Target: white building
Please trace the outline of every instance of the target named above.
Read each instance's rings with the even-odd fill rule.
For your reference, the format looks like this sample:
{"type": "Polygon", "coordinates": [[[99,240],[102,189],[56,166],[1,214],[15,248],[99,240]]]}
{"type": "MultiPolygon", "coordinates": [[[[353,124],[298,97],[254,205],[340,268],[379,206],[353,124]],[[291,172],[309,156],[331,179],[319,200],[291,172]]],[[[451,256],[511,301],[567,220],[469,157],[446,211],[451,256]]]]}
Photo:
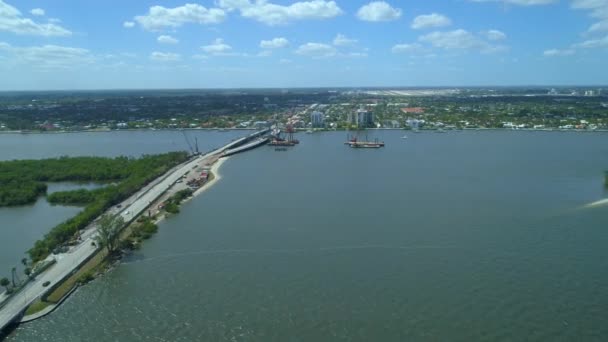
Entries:
{"type": "Polygon", "coordinates": [[[325,127],[324,126],[325,122],[325,117],[323,113],[322,112],[314,111],[311,115],[311,123],[313,128],[325,127]]]}
{"type": "Polygon", "coordinates": [[[357,111],[357,125],[360,127],[369,127],[374,126],[374,113],[370,111],[362,108],[357,111]]]}

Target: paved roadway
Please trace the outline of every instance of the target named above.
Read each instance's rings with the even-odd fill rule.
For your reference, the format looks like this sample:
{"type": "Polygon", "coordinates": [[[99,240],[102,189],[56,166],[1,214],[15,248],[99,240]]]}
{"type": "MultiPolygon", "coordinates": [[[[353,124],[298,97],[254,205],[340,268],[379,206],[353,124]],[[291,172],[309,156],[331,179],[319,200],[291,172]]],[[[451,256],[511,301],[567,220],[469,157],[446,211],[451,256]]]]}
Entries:
{"type": "MultiPolygon", "coordinates": [[[[76,246],[72,247],[68,252],[50,256],[57,261],[54,265],[31,281],[16,295],[7,301],[0,311],[0,330],[5,327],[19,316],[33,301],[46,293],[53,285],[72,273],[79,265],[96,252],[97,248],[92,245],[96,235],[96,222],[92,222],[81,234],[82,242],[76,246]],[[47,281],[51,282],[47,288],[41,285],[47,281]]],[[[234,142],[203,156],[200,156],[176,167],[157,179],[123,202],[121,212],[115,207],[108,211],[113,214],[119,213],[124,218],[125,222],[131,221],[141,213],[188,171],[196,167],[216,161],[226,149],[234,145],[234,142]]]]}

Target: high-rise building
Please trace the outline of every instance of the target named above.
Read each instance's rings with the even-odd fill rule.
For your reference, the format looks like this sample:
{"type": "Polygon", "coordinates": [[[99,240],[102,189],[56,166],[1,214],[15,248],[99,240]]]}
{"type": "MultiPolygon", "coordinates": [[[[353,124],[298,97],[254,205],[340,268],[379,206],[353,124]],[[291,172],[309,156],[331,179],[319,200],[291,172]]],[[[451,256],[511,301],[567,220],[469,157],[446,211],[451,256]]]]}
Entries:
{"type": "Polygon", "coordinates": [[[324,127],[325,121],[324,123],[325,119],[324,114],[321,112],[316,111],[311,114],[311,121],[312,127],[318,128],[320,127],[324,127]]]}
{"type": "Polygon", "coordinates": [[[370,127],[374,126],[374,115],[371,111],[361,108],[357,111],[356,120],[357,118],[357,125],[362,128],[365,127],[370,127]]]}

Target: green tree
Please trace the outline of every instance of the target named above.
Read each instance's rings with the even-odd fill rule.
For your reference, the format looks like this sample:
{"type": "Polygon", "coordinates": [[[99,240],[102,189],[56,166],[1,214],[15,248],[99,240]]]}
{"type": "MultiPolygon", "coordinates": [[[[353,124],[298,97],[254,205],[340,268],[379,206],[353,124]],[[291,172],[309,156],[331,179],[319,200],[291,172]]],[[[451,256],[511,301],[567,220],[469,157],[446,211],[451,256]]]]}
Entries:
{"type": "Polygon", "coordinates": [[[24,272],[24,274],[28,277],[30,277],[32,271],[30,267],[25,267],[24,272]]]}
{"type": "Polygon", "coordinates": [[[9,291],[9,287],[8,287],[10,284],[10,280],[8,278],[4,277],[5,278],[0,279],[0,286],[5,287],[7,294],[9,291]]]}
{"type": "Polygon", "coordinates": [[[95,238],[98,245],[102,248],[106,248],[110,255],[116,252],[118,246],[118,242],[121,230],[124,225],[124,220],[121,215],[113,216],[105,214],[99,221],[98,228],[98,234],[95,238]]]}
{"type": "Polygon", "coordinates": [[[27,267],[28,265],[28,259],[26,258],[22,258],[21,261],[22,264],[27,267]]]}

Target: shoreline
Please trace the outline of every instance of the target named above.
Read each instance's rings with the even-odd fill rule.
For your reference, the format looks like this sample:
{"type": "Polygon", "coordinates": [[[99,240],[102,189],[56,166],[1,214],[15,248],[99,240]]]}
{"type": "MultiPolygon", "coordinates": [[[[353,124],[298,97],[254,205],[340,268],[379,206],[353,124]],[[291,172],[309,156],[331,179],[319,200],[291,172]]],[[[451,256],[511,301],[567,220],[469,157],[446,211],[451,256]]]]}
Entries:
{"type": "MultiPolygon", "coordinates": [[[[216,162],[211,165],[210,172],[213,176],[213,178],[195,191],[193,192],[191,196],[183,200],[179,205],[181,207],[185,203],[190,201],[196,197],[202,194],[213,186],[223,178],[219,172],[219,171],[224,162],[231,157],[221,157],[216,162]]],[[[153,223],[158,224],[167,218],[167,213],[165,212],[156,219],[153,223]]],[[[175,215],[174,213],[170,216],[175,215]]]]}
{"type": "MultiPolygon", "coordinates": [[[[124,129],[87,130],[63,131],[29,131],[25,132],[21,131],[0,131],[0,135],[47,135],[66,134],[89,133],[131,132],[165,131],[215,131],[224,133],[232,131],[256,131],[256,128],[191,128],[162,128],[154,129],[146,128],[124,129]]],[[[549,128],[542,129],[526,128],[521,129],[503,128],[464,128],[460,129],[453,129],[445,130],[446,132],[477,131],[512,131],[535,132],[551,132],[574,133],[607,133],[608,129],[597,129],[593,130],[549,128]]],[[[365,130],[376,131],[401,131],[412,132],[412,129],[398,128],[368,128],[365,130]]],[[[337,132],[348,132],[353,130],[345,129],[329,129],[327,130],[315,130],[314,133],[337,132]]],[[[438,129],[422,129],[418,132],[434,132],[438,129]]],[[[296,129],[296,133],[308,131],[302,128],[296,129]]]]}

